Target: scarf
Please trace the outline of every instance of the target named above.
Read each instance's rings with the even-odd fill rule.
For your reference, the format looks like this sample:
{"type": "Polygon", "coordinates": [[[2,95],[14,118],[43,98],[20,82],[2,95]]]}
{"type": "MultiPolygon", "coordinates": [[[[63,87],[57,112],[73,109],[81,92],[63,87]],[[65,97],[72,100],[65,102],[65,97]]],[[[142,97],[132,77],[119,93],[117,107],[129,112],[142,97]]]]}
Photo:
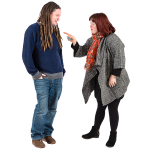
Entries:
{"type": "Polygon", "coordinates": [[[93,35],[93,42],[91,46],[88,51],[86,61],[86,63],[84,67],[86,70],[87,71],[89,71],[93,65],[94,65],[96,60],[97,50],[99,46],[101,39],[103,36],[100,35],[100,32],[98,32],[98,33],[93,35]]]}

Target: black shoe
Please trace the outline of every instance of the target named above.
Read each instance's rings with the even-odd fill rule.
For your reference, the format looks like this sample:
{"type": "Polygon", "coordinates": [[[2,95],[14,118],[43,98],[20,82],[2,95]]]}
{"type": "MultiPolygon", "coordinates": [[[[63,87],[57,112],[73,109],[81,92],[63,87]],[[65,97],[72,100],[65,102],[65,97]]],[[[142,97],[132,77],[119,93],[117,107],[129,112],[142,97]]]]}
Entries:
{"type": "Polygon", "coordinates": [[[117,132],[112,132],[111,130],[110,134],[109,139],[106,144],[107,147],[113,147],[115,144],[116,140],[117,132]]]}
{"type": "Polygon", "coordinates": [[[82,138],[87,139],[94,138],[98,138],[99,137],[99,133],[98,128],[97,128],[93,126],[92,127],[92,128],[90,132],[88,134],[82,135],[82,138]]]}

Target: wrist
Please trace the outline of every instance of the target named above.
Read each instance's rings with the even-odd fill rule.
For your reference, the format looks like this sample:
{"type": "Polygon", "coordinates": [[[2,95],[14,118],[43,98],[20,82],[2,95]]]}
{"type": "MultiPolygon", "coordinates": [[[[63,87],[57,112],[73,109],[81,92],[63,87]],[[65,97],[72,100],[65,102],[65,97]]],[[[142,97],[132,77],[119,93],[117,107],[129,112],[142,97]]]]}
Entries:
{"type": "Polygon", "coordinates": [[[112,76],[116,78],[115,74],[114,76],[113,74],[112,76]]]}
{"type": "Polygon", "coordinates": [[[76,44],[76,41],[73,41],[73,46],[77,45],[76,44]]]}

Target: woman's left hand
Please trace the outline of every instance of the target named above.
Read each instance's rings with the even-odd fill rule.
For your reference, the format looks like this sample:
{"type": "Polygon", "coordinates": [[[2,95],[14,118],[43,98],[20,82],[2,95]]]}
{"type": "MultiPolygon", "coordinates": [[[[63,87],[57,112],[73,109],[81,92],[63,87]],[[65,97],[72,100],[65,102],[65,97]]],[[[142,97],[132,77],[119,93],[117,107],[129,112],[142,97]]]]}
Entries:
{"type": "Polygon", "coordinates": [[[111,75],[109,79],[109,86],[111,87],[115,86],[116,82],[116,76],[112,75],[111,75]]]}

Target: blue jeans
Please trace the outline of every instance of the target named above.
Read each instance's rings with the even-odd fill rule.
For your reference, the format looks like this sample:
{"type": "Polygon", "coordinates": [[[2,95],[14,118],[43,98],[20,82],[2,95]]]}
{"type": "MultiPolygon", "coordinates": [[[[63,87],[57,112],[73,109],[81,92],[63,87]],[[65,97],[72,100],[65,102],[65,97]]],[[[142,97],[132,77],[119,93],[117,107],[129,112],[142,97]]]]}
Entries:
{"type": "Polygon", "coordinates": [[[62,80],[64,79],[47,79],[43,78],[43,79],[34,80],[35,89],[37,94],[37,104],[35,108],[32,122],[31,135],[32,140],[43,139],[43,136],[51,136],[52,133],[54,129],[53,128],[52,124],[56,113],[57,105],[59,99],[62,91],[62,80]]]}

